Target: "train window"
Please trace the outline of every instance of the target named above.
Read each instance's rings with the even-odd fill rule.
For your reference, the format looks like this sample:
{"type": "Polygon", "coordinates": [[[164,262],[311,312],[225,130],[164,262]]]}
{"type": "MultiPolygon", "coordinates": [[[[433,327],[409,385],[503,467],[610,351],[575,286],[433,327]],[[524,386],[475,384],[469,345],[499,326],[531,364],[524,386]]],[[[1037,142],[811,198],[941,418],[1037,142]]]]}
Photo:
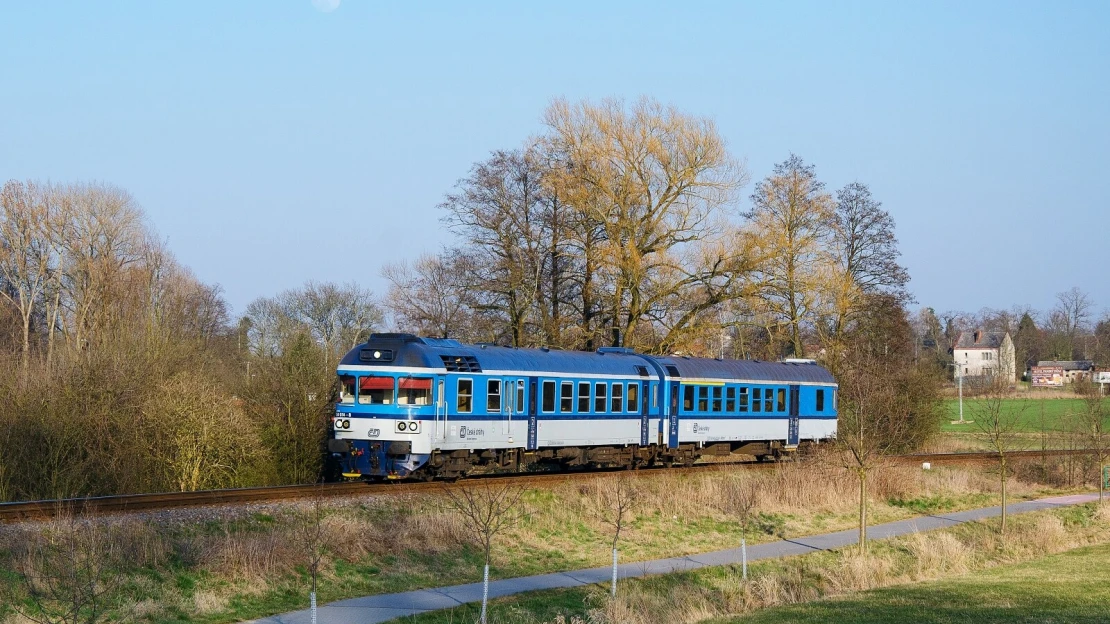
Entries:
{"type": "Polygon", "coordinates": [[[605,383],[600,382],[595,384],[595,412],[600,413],[606,412],[606,408],[607,388],[605,383]]]}
{"type": "Polygon", "coordinates": [[[486,412],[497,413],[501,411],[501,384],[500,380],[494,379],[487,380],[487,403],[486,412]]]}
{"type": "Polygon", "coordinates": [[[696,390],[695,386],[684,386],[683,409],[686,412],[692,412],[694,407],[694,398],[696,390]]]}
{"type": "Polygon", "coordinates": [[[398,380],[399,391],[397,400],[399,405],[417,405],[422,406],[431,404],[432,382],[432,378],[422,378],[406,377],[398,380]]]}
{"type": "Polygon", "coordinates": [[[356,386],[356,377],[351,375],[340,375],[340,391],[339,402],[342,404],[352,404],[355,402],[356,386]]]}
{"type": "Polygon", "coordinates": [[[366,376],[360,377],[359,386],[358,402],[362,404],[392,404],[394,399],[394,378],[382,376],[366,376]]]}
{"type": "Polygon", "coordinates": [[[774,406],[773,389],[767,388],[764,392],[764,412],[771,413],[773,410],[774,406]]]}
{"type": "Polygon", "coordinates": [[[725,395],[726,400],[725,409],[725,413],[734,413],[736,410],[736,388],[731,386],[726,388],[725,395]]]}
{"type": "Polygon", "coordinates": [[[525,412],[525,380],[517,380],[517,388],[516,411],[521,414],[525,412]]]}
{"type": "Polygon", "coordinates": [[[473,386],[473,380],[469,379],[459,379],[457,383],[457,411],[460,413],[470,413],[472,410],[473,386]]]}
{"type": "Polygon", "coordinates": [[[554,412],[555,408],[555,381],[551,380],[543,380],[542,399],[542,412],[554,412]]]}
{"type": "Polygon", "coordinates": [[[560,407],[560,412],[565,413],[569,413],[573,412],[573,381],[564,381],[559,385],[561,386],[560,407]]]}
{"type": "Polygon", "coordinates": [[[759,388],[752,388],[752,412],[762,412],[762,390],[759,388]]]}
{"type": "Polygon", "coordinates": [[[712,389],[713,402],[712,400],[712,411],[718,413],[722,411],[722,393],[723,387],[717,386],[712,389]]]}
{"type": "Polygon", "coordinates": [[[623,412],[623,384],[616,383],[612,385],[611,404],[611,412],[615,413],[619,413],[623,412]]]}
{"type": "Polygon", "coordinates": [[[709,408],[708,406],[709,388],[705,386],[700,386],[698,389],[698,406],[697,408],[699,412],[706,412],[709,408]]]}
{"type": "Polygon", "coordinates": [[[578,382],[578,413],[590,413],[590,382],[578,382]]]}
{"type": "Polygon", "coordinates": [[[629,412],[635,413],[639,413],[639,384],[633,383],[628,384],[627,397],[627,408],[629,412]]]}
{"type": "Polygon", "coordinates": [[[777,411],[782,412],[787,412],[786,401],[786,390],[783,388],[779,388],[777,391],[777,411]]]}
{"type": "Polygon", "coordinates": [[[739,412],[748,412],[749,396],[749,389],[746,387],[739,388],[738,409],[739,412]]]}
{"type": "Polygon", "coordinates": [[[824,407],[825,399],[824,389],[817,389],[816,392],[816,411],[820,412],[824,411],[824,407]]]}

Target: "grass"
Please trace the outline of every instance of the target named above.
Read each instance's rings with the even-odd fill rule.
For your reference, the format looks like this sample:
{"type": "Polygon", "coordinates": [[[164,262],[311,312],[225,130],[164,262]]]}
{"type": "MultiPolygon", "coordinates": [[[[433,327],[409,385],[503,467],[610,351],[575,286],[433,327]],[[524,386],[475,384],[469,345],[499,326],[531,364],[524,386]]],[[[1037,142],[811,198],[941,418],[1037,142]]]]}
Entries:
{"type": "MultiPolygon", "coordinates": [[[[153,522],[121,521],[120,549],[127,554],[124,584],[114,597],[122,605],[113,618],[139,621],[222,624],[306,607],[308,576],[290,533],[295,509],[225,521],[186,525],[164,525],[153,522]]],[[[726,471],[688,475],[656,474],[633,480],[639,499],[621,541],[622,561],[636,561],[716,550],[738,544],[740,535],[737,519],[727,503],[734,488],[747,479],[758,484],[756,535],[749,535],[749,543],[851,528],[855,521],[855,482],[833,461],[785,465],[771,472],[726,471]]],[[[457,515],[444,508],[442,496],[394,496],[369,498],[328,507],[324,521],[330,543],[319,587],[319,602],[481,580],[481,558],[471,533],[457,515]]],[[[606,565],[609,561],[609,530],[597,515],[604,479],[590,482],[574,481],[527,493],[522,501],[523,522],[497,541],[491,573],[495,579],[606,565]]],[[[874,523],[910,517],[924,510],[966,509],[992,503],[996,480],[973,469],[943,468],[928,472],[902,467],[885,470],[873,480],[871,514],[874,523]]],[[[22,557],[39,530],[30,525],[0,530],[0,571],[22,557]]],[[[1014,500],[1053,494],[1060,490],[1019,479],[1012,486],[1014,500]]],[[[0,593],[16,584],[14,575],[0,575],[0,593]]]]}
{"type": "MultiPolygon", "coordinates": [[[[1083,399],[1037,399],[1016,398],[1003,400],[1003,408],[1017,418],[1017,431],[1036,433],[1045,430],[1056,432],[1073,430],[1073,424],[1068,421],[1075,416],[1084,412],[1086,408],[1083,399]]],[[[947,433],[974,433],[978,431],[976,423],[951,424],[959,418],[959,401],[955,399],[946,399],[943,404],[941,431],[947,433]]],[[[964,397],[964,420],[974,420],[979,403],[979,399],[964,397]]]]}
{"type": "Polygon", "coordinates": [[[1105,565],[1110,558],[1110,544],[1082,548],[1021,564],[987,570],[956,579],[878,589],[852,596],[766,610],[752,616],[720,620],[720,624],[807,623],[840,622],[863,624],[884,623],[947,624],[955,622],[996,623],[1050,623],[1095,624],[1110,621],[1110,566],[1105,565]]]}
{"type": "MultiPolygon", "coordinates": [[[[752,564],[750,581],[743,581],[736,566],[713,567],[687,572],[621,581],[617,602],[609,601],[607,584],[553,591],[533,592],[490,602],[491,624],[653,624],[657,622],[739,624],[750,622],[987,622],[1000,621],[1057,622],[1104,622],[1110,612],[1110,570],[1103,565],[1109,552],[1110,510],[1087,505],[1016,515],[1007,538],[997,536],[995,521],[964,524],[950,529],[873,542],[869,554],[860,556],[853,548],[752,564]],[[1027,613],[1037,617],[1015,620],[1013,616],[1027,613]]],[[[476,620],[478,605],[467,606],[394,620],[394,624],[468,624],[476,620]]]]}

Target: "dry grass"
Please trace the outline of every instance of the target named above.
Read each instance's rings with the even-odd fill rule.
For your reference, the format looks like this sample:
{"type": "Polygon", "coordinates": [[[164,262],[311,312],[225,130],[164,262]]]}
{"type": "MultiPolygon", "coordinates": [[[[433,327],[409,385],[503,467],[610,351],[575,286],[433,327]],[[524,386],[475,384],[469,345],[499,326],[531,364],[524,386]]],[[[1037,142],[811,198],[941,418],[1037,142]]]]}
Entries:
{"type": "MultiPolygon", "coordinates": [[[[740,531],[737,513],[729,504],[740,488],[753,484],[756,499],[749,543],[853,527],[856,515],[856,481],[828,455],[812,461],[784,464],[771,471],[723,471],[694,474],[657,473],[630,479],[637,500],[620,540],[621,559],[625,562],[715,550],[739,544],[740,531]]],[[[177,589],[171,580],[154,582],[149,574],[129,573],[129,603],[148,620],[160,619],[152,602],[212,621],[229,620],[235,597],[252,596],[251,603],[263,605],[279,596],[273,610],[288,610],[289,598],[304,592],[304,556],[295,539],[295,528],[307,518],[308,506],[302,504],[272,518],[248,515],[213,525],[168,527],[149,522],[116,519],[110,522],[113,548],[131,568],[163,569],[171,562],[197,579],[195,588],[177,589]]],[[[437,495],[405,495],[326,503],[322,523],[328,541],[321,571],[322,599],[477,580],[481,569],[474,564],[473,532],[437,495]]],[[[654,613],[681,600],[691,622],[720,611],[731,612],[813,598],[817,594],[885,585],[897,578],[914,578],[969,569],[975,558],[968,553],[984,545],[923,536],[909,538],[901,548],[914,555],[913,570],[892,569],[883,558],[845,558],[827,571],[785,567],[779,575],[762,574],[746,585],[730,572],[714,582],[714,588],[678,595],[644,593],[627,604],[598,604],[598,609],[617,609],[606,622],[649,622],[636,613],[654,613]]],[[[611,532],[599,513],[610,478],[576,482],[569,478],[564,484],[527,492],[521,502],[524,520],[500,539],[494,550],[494,576],[505,577],[609,564],[611,532]]],[[[997,491],[997,476],[980,471],[948,468],[927,471],[894,465],[875,473],[871,486],[871,517],[875,523],[917,514],[913,507],[891,501],[938,500],[952,508],[980,506],[997,491]]],[[[0,532],[0,553],[19,558],[43,532],[42,526],[28,525],[0,532]]],[[[1060,547],[1061,527],[1047,520],[1028,535],[1042,550],[1060,547]]],[[[1043,493],[1043,486],[1017,479],[1010,482],[1014,499],[1043,493]]]]}
{"type": "MultiPolygon", "coordinates": [[[[627,622],[669,622],[692,624],[719,617],[741,614],[773,606],[802,603],[847,593],[962,574],[975,570],[1027,561],[1085,545],[1105,543],[1110,532],[1110,504],[1100,509],[1091,506],[1015,516],[1009,534],[999,537],[993,524],[983,522],[935,532],[915,534],[873,545],[871,553],[862,556],[854,549],[755,564],[750,581],[742,581],[734,568],[708,569],[691,573],[625,582],[617,599],[591,610],[583,624],[623,624],[627,622]]],[[[594,598],[601,598],[600,589],[594,598]]]]}

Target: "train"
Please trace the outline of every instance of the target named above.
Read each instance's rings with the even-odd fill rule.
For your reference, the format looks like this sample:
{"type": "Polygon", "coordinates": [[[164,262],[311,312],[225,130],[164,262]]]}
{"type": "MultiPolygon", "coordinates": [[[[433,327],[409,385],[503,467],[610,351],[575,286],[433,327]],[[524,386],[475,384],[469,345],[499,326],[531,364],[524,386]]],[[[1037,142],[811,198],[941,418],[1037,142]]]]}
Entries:
{"type": "Polygon", "coordinates": [[[345,479],[457,478],[482,472],[689,465],[702,458],[741,455],[772,459],[791,455],[801,448],[836,438],[838,385],[830,372],[812,360],[767,361],[651,355],[620,347],[604,347],[591,352],[481,344],[402,333],[377,333],[344,355],[337,368],[338,390],[327,448],[345,479]]]}

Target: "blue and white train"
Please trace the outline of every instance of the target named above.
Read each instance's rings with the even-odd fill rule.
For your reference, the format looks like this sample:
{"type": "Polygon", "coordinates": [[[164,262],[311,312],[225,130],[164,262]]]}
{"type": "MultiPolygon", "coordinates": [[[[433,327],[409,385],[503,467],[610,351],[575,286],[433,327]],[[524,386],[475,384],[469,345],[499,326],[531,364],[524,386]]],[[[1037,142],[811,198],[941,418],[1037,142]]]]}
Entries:
{"type": "Polygon", "coordinates": [[[703,456],[741,454],[772,457],[836,436],[837,385],[829,371],[811,361],[770,362],[645,355],[622,348],[603,348],[590,352],[514,348],[494,345],[466,345],[450,339],[421,338],[410,334],[373,334],[368,342],[350,351],[338,366],[340,385],[328,448],[348,478],[459,477],[475,471],[518,470],[545,463],[569,466],[609,466],[686,465],[703,456]]]}

